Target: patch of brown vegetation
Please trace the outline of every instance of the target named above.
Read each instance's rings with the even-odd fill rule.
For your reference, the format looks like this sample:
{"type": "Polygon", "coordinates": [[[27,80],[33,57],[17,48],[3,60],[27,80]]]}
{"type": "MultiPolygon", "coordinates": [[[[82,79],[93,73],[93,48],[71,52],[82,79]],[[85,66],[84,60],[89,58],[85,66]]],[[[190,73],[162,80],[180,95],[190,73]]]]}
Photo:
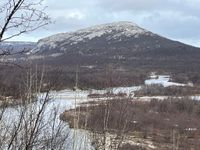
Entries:
{"type": "Polygon", "coordinates": [[[173,86],[165,87],[161,85],[145,85],[147,86],[143,86],[140,90],[135,92],[135,96],[159,96],[157,95],[162,96],[190,96],[194,95],[199,94],[200,90],[200,87],[194,86],[196,87],[184,86],[173,86]]]}
{"type": "Polygon", "coordinates": [[[100,94],[96,93],[92,94],[89,94],[88,97],[91,98],[108,98],[109,97],[113,98],[116,97],[114,98],[119,97],[127,97],[127,94],[125,93],[121,93],[115,94],[111,92],[106,92],[108,93],[100,94]]]}
{"type": "MultiPolygon", "coordinates": [[[[108,132],[114,134],[122,136],[129,136],[133,135],[138,138],[148,139],[152,141],[159,149],[167,149],[177,147],[181,150],[192,149],[198,150],[200,146],[200,102],[185,98],[183,99],[170,99],[162,101],[154,100],[149,101],[151,102],[142,102],[136,101],[129,99],[114,99],[106,102],[101,102],[97,105],[91,105],[88,107],[80,107],[77,111],[79,110],[80,114],[78,122],[79,128],[87,129],[95,133],[104,134],[108,132]]],[[[69,122],[70,126],[74,128],[74,118],[79,117],[73,115],[74,110],[64,112],[61,116],[61,119],[69,122]]]]}

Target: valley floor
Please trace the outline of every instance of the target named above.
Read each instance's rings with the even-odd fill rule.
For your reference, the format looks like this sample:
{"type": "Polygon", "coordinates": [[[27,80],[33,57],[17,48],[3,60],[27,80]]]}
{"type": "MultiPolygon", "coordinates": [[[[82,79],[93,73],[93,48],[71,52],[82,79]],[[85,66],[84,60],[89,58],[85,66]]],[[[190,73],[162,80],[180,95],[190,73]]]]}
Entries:
{"type": "MultiPolygon", "coordinates": [[[[71,90],[51,91],[49,95],[50,101],[46,110],[49,118],[50,112],[55,108],[59,108],[58,115],[57,117],[67,122],[71,128],[73,134],[75,130],[78,138],[77,149],[80,148],[81,143],[85,143],[84,146],[85,149],[91,148],[102,149],[102,147],[106,147],[106,149],[118,149],[122,150],[129,149],[137,149],[146,150],[159,149],[163,150],[171,149],[178,146],[178,148],[183,150],[192,148],[196,150],[197,149],[200,138],[199,126],[200,128],[199,111],[200,105],[198,100],[199,98],[197,91],[198,87],[194,87],[190,85],[171,82],[170,77],[163,75],[152,75],[145,81],[145,85],[129,87],[124,87],[108,88],[101,90],[71,90]],[[174,89],[179,89],[179,95],[173,95],[174,89]],[[84,141],[80,142],[81,137],[85,137],[84,141]],[[185,91],[190,91],[187,96],[185,91]],[[155,95],[158,93],[163,93],[160,95],[155,95]],[[154,90],[159,88],[159,91],[154,90]]],[[[16,108],[10,108],[7,112],[6,116],[15,120],[15,115],[12,115],[16,108]]],[[[45,96],[45,92],[38,95],[39,99],[43,100],[45,96]]],[[[39,102],[37,107],[42,107],[39,102]]],[[[72,142],[74,139],[70,139],[72,142]]]]}
{"type": "MultiPolygon", "coordinates": [[[[173,149],[179,149],[183,150],[192,149],[196,150],[199,146],[200,135],[199,112],[200,102],[198,101],[199,95],[185,95],[185,90],[181,91],[179,96],[175,95],[171,95],[171,90],[168,95],[154,96],[135,96],[138,92],[143,90],[142,85],[137,87],[128,87],[112,88],[105,90],[92,90],[85,95],[86,97],[85,102],[78,99],[77,97],[77,107],[66,110],[60,116],[61,119],[68,122],[71,128],[89,130],[91,134],[90,135],[95,147],[98,149],[139,149],[149,150],[156,149],[162,150],[173,149]]],[[[190,85],[175,83],[169,81],[169,76],[159,76],[157,77],[152,77],[145,81],[147,87],[151,89],[152,85],[154,90],[156,84],[161,84],[164,89],[168,87],[178,88],[191,88],[190,85]]],[[[196,91],[192,89],[192,94],[194,94],[196,91]]]]}

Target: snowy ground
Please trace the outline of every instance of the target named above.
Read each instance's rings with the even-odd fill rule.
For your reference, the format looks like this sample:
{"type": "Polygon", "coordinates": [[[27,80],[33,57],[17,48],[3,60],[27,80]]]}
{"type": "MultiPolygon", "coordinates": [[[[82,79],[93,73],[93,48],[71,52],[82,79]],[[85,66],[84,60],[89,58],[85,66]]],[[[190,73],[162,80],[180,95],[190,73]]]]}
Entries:
{"type": "MultiPolygon", "coordinates": [[[[180,99],[184,97],[179,96],[179,97],[165,96],[143,96],[141,97],[134,97],[139,101],[151,101],[152,99],[163,100],[170,98],[179,98],[180,99]]],[[[200,100],[200,96],[187,96],[193,100],[200,100]]]]}
{"type": "MultiPolygon", "coordinates": [[[[50,94],[51,101],[48,105],[47,110],[47,114],[51,114],[50,113],[55,107],[58,108],[59,112],[58,113],[60,114],[66,110],[72,109],[76,107],[77,105],[81,103],[86,102],[93,100],[94,99],[88,98],[89,93],[90,94],[96,93],[101,94],[103,94],[108,92],[111,91],[115,94],[121,93],[125,93],[128,95],[132,94],[133,95],[134,95],[134,91],[141,89],[141,86],[135,86],[131,87],[124,87],[108,88],[104,90],[92,90],[94,89],[82,91],[84,90],[73,91],[68,89],[60,91],[52,91],[50,94]]],[[[164,75],[161,75],[157,76],[151,76],[151,78],[146,80],[145,83],[146,85],[155,84],[160,84],[166,87],[171,85],[178,86],[185,86],[185,84],[176,83],[174,82],[170,82],[170,76],[164,75]]],[[[6,111],[5,118],[3,119],[9,118],[8,123],[11,122],[16,119],[15,116],[17,115],[12,115],[17,113],[17,109],[15,108],[8,108],[6,111]]],[[[86,138],[84,139],[88,142],[83,142],[89,144],[85,147],[90,147],[91,149],[91,145],[89,143],[89,138],[87,133],[80,130],[81,131],[76,131],[79,136],[78,143],[80,143],[79,145],[81,145],[80,138],[81,139],[86,138]]],[[[141,97],[137,99],[140,100],[145,100],[158,99],[162,100],[168,98],[165,96],[155,96],[153,97],[141,97]]],[[[192,96],[192,99],[199,100],[200,100],[200,96],[196,95],[198,96],[192,96]]],[[[44,99],[45,94],[43,93],[44,94],[39,94],[40,99],[44,99]]],[[[41,103],[38,102],[37,104],[39,108],[41,104],[41,103]]]]}
{"type": "Polygon", "coordinates": [[[150,76],[150,79],[145,80],[145,84],[147,85],[158,84],[165,86],[163,87],[174,86],[185,86],[187,85],[179,83],[171,82],[170,83],[170,78],[171,80],[170,76],[166,75],[161,75],[155,76],[157,75],[154,75],[150,76]]]}

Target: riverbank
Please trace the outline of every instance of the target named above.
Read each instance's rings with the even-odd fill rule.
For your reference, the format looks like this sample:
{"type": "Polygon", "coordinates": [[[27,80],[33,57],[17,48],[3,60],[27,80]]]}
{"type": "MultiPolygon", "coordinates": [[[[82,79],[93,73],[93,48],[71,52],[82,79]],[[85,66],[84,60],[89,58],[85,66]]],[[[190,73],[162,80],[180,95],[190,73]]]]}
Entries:
{"type": "MultiPolygon", "coordinates": [[[[172,141],[168,142],[170,144],[158,141],[164,137],[160,134],[165,135],[165,131],[156,128],[151,126],[146,129],[144,128],[138,128],[138,120],[134,117],[150,119],[152,118],[148,114],[153,114],[154,118],[157,118],[155,114],[158,112],[145,109],[150,107],[145,104],[151,103],[151,99],[144,98],[140,97],[135,97],[135,93],[141,90],[143,85],[140,86],[124,87],[118,87],[108,88],[100,90],[88,89],[90,90],[78,90],[74,91],[69,89],[58,91],[50,91],[48,98],[49,99],[48,103],[45,108],[44,119],[46,121],[52,119],[52,113],[57,109],[56,116],[56,124],[60,121],[60,117],[64,122],[66,131],[62,133],[65,134],[71,132],[71,137],[67,140],[71,143],[68,146],[72,149],[74,141],[76,141],[77,149],[82,148],[82,143],[86,144],[85,149],[91,149],[100,147],[96,141],[99,141],[104,144],[99,145],[101,146],[111,147],[109,143],[117,143],[111,146],[117,146],[116,144],[120,145],[120,149],[124,150],[130,148],[145,149],[149,148],[150,150],[163,145],[158,144],[160,143],[170,148],[172,141]],[[130,123],[128,120],[124,120],[124,113],[132,116],[133,119],[130,123]],[[145,107],[135,108],[137,102],[145,107]],[[136,128],[131,129],[127,131],[124,127],[128,127],[135,126],[136,128]],[[63,118],[58,116],[63,112],[67,114],[63,118]],[[82,137],[86,137],[86,142],[81,141],[82,137]],[[117,103],[122,100],[129,103],[117,103]],[[136,109],[131,111],[127,108],[131,107],[136,109]],[[114,120],[114,123],[109,123],[110,120],[114,120]],[[73,136],[75,132],[76,138],[75,140],[73,136]],[[143,116],[138,116],[135,114],[140,114],[143,116]],[[115,116],[119,117],[122,119],[115,118],[115,116]],[[101,121],[96,123],[96,120],[101,121]],[[149,132],[146,135],[146,130],[149,132]],[[158,139],[157,141],[151,139],[158,139]],[[133,106],[133,102],[135,102],[133,106]],[[155,133],[155,129],[157,132],[155,133]],[[146,112],[151,111],[148,113],[146,112]]],[[[18,106],[16,109],[8,108],[5,113],[5,121],[9,117],[8,123],[8,127],[11,122],[16,122],[16,117],[18,113],[18,106]]],[[[42,103],[45,98],[46,94],[45,93],[41,93],[37,96],[39,101],[30,106],[35,111],[41,108],[42,103]]],[[[166,82],[170,82],[168,76],[163,78],[164,82],[158,77],[159,81],[155,84],[165,84],[170,85],[166,82]]],[[[170,136],[171,141],[171,131],[174,128],[170,128],[170,130],[167,130],[167,136],[170,136]]],[[[193,131],[197,128],[189,127],[185,129],[193,131]]],[[[170,100],[170,97],[166,97],[162,100],[166,99],[170,100]]],[[[186,86],[180,86],[181,89],[186,86]]],[[[160,118],[164,118],[162,115],[160,118]]],[[[174,87],[174,83],[169,83],[173,84],[174,87]]],[[[147,81],[152,79],[148,79],[147,81]]],[[[152,82],[148,82],[149,84],[152,82]]]]}
{"type": "Polygon", "coordinates": [[[161,101],[156,100],[152,100],[149,102],[140,101],[136,101],[128,99],[115,99],[107,101],[101,101],[86,105],[78,107],[75,112],[75,109],[68,110],[61,114],[60,117],[63,120],[69,123],[71,128],[77,127],[82,129],[91,131],[93,140],[96,146],[99,146],[98,142],[104,140],[104,144],[101,147],[113,146],[113,144],[109,145],[109,138],[113,137],[113,141],[121,148],[128,144],[130,148],[138,145],[142,148],[147,150],[156,149],[163,150],[172,149],[174,146],[180,149],[197,149],[199,146],[200,132],[199,128],[200,124],[199,110],[200,106],[200,102],[192,100],[186,98],[184,99],[169,99],[161,101]],[[136,139],[142,143],[137,144],[136,139]],[[144,143],[152,143],[149,146],[144,143]]]}

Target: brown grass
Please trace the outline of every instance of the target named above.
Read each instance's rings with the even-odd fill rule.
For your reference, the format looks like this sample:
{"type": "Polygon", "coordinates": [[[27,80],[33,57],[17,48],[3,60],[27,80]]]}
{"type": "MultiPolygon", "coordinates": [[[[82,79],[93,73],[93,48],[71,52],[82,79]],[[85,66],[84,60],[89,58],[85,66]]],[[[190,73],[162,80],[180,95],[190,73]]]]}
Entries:
{"type": "MultiPolygon", "coordinates": [[[[155,143],[160,148],[164,145],[170,145],[171,149],[175,144],[181,150],[193,149],[197,150],[200,146],[200,102],[191,100],[186,98],[182,99],[170,99],[162,101],[154,100],[149,101],[151,102],[140,102],[129,99],[114,99],[106,102],[88,106],[90,107],[81,107],[80,110],[81,114],[79,122],[79,127],[89,130],[93,132],[97,132],[102,134],[106,132],[117,134],[135,135],[140,138],[149,139],[155,143]],[[106,123],[105,127],[105,118],[108,118],[106,123]],[[87,124],[85,122],[87,119],[87,124]]],[[[72,128],[74,126],[72,121],[70,121],[74,119],[73,110],[64,112],[61,116],[61,119],[69,122],[72,128]]]]}

